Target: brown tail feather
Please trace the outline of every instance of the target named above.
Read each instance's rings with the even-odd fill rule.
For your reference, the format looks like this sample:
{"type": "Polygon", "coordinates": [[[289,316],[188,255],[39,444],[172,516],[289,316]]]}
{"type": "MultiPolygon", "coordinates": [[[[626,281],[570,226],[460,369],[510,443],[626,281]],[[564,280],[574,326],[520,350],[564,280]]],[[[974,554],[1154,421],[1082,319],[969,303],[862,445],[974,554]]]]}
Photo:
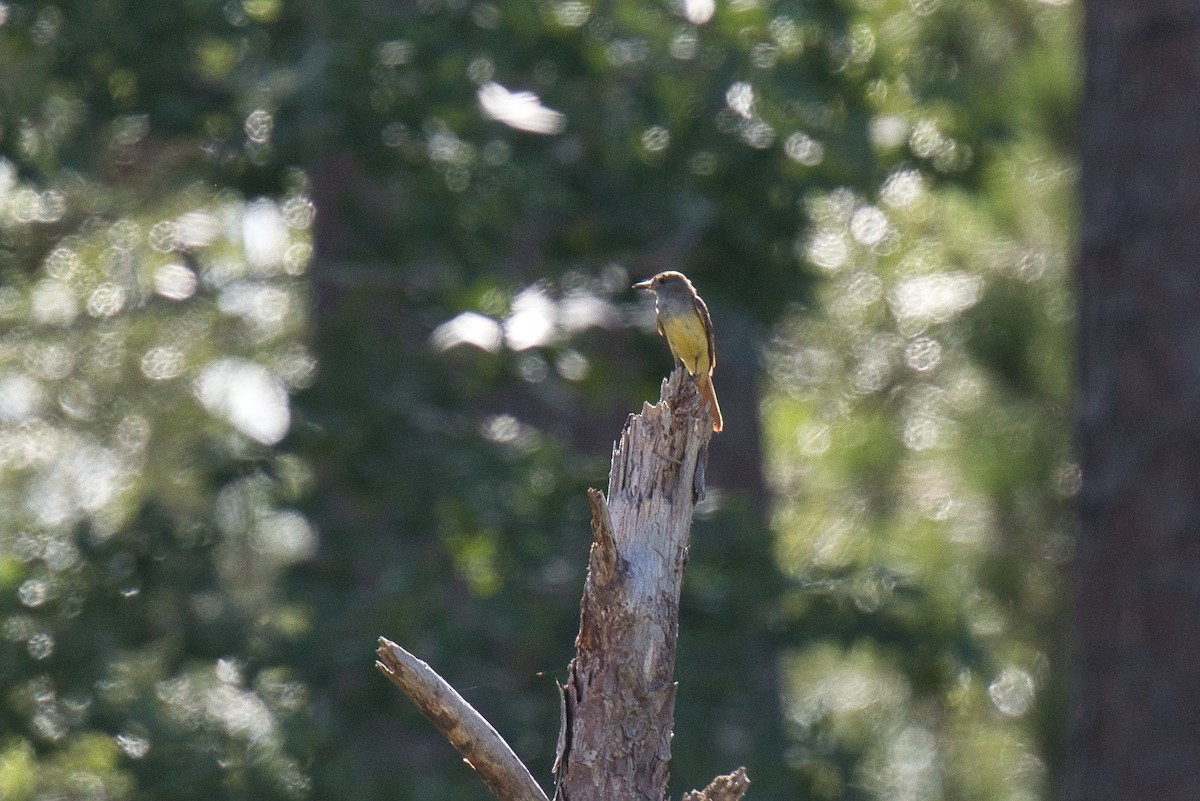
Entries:
{"type": "Polygon", "coordinates": [[[723,428],[723,419],[712,382],[711,377],[707,376],[701,376],[697,384],[698,389],[703,402],[708,408],[713,421],[713,432],[721,432],[723,428]]]}

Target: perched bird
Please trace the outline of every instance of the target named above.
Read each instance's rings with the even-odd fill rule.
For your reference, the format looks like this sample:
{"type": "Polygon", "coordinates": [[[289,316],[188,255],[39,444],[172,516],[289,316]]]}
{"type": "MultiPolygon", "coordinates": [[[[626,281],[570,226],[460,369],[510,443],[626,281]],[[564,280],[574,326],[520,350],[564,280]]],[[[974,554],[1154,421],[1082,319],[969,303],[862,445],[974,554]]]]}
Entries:
{"type": "Polygon", "coordinates": [[[643,289],[655,292],[658,332],[666,339],[673,357],[683,364],[696,381],[699,393],[711,416],[715,433],[723,429],[723,420],[712,382],[712,375],[716,362],[713,328],[708,308],[686,276],[676,271],[664,271],[646,280],[633,285],[635,289],[643,289]]]}

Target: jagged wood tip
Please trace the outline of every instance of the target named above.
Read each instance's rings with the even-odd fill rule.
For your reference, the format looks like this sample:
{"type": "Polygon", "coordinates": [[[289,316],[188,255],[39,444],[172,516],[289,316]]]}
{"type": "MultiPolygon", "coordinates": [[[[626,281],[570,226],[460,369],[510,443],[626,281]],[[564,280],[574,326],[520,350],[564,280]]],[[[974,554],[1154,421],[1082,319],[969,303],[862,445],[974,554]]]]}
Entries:
{"type": "Polygon", "coordinates": [[[698,791],[693,790],[684,794],[681,801],[740,801],[748,790],[750,782],[744,767],[740,767],[733,773],[716,777],[704,790],[698,791]]]}
{"type": "Polygon", "coordinates": [[[619,569],[619,558],[613,536],[613,528],[608,506],[602,491],[590,487],[587,492],[592,513],[591,524],[593,535],[593,546],[589,562],[589,573],[594,581],[602,585],[611,582],[616,576],[619,569]]]}

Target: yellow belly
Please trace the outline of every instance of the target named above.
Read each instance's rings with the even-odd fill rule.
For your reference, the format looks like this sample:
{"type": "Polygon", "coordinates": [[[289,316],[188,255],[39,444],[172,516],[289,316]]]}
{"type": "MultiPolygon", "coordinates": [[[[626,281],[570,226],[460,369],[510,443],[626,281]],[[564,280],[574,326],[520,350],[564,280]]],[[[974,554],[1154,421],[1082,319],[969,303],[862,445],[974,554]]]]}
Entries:
{"type": "Polygon", "coordinates": [[[700,317],[697,313],[668,316],[659,314],[659,322],[664,336],[674,357],[681,362],[692,375],[709,375],[711,368],[707,332],[700,317]]]}

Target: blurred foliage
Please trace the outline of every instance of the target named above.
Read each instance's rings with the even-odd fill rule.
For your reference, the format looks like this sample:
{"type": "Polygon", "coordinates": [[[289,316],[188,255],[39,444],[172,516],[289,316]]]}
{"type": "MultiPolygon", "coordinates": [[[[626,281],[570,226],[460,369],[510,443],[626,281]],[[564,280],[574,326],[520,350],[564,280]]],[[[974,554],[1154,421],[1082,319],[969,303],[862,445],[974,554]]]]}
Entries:
{"type": "Polygon", "coordinates": [[[559,719],[554,685],[570,657],[589,538],[583,487],[603,484],[609,442],[668,366],[631,279],[673,265],[695,278],[719,325],[723,406],[743,421],[716,441],[683,598],[673,784],[678,792],[746,763],[756,798],[1039,798],[1053,795],[1061,728],[1062,576],[1077,478],[1068,443],[1072,140],[1077,12],[1070,3],[1033,0],[608,3],[74,0],[0,4],[0,636],[0,798],[486,798],[476,778],[370,666],[374,637],[386,634],[431,662],[495,723],[542,780],[548,780],[559,719]]]}

